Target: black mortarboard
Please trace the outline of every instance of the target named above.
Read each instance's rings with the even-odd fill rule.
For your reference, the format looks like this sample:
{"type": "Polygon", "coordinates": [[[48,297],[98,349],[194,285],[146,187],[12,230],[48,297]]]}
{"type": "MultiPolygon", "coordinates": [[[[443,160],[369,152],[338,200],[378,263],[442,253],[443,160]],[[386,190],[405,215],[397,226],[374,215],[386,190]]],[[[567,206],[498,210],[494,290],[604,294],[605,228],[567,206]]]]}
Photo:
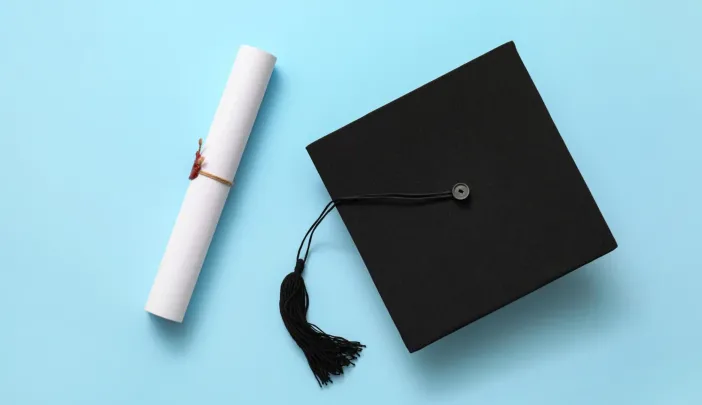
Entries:
{"type": "Polygon", "coordinates": [[[306,320],[308,300],[302,274],[313,229],[336,206],[407,348],[411,353],[502,307],[615,249],[617,244],[575,164],[517,52],[515,45],[510,42],[460,67],[316,141],[307,149],[332,199],[302,242],[295,271],[287,276],[281,288],[281,313],[289,332],[304,352],[319,384],[326,384],[356,359],[363,345],[326,334],[306,320]]]}

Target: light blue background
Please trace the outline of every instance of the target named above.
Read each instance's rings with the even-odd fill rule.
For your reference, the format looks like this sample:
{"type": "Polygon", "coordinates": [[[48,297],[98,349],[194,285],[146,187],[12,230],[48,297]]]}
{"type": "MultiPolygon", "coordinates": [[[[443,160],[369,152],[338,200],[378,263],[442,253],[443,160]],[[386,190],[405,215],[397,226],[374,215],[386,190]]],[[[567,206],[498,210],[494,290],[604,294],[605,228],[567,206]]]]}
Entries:
{"type": "Polygon", "coordinates": [[[698,404],[702,402],[702,277],[701,232],[702,4],[698,0],[398,1],[361,0],[289,1],[202,0],[198,1],[58,1],[0,0],[0,141],[2,180],[0,195],[0,404],[378,404],[698,404]],[[408,354],[337,214],[321,226],[307,280],[312,300],[310,318],[329,332],[360,340],[369,346],[357,366],[328,389],[320,390],[278,316],[279,281],[292,269],[298,240],[329,198],[304,148],[310,142],[510,39],[514,41],[621,247],[612,254],[417,353],[408,354]],[[183,197],[197,137],[205,136],[239,45],[245,43],[266,49],[280,58],[184,325],[180,326],[152,319],[142,309],[183,197]]]}

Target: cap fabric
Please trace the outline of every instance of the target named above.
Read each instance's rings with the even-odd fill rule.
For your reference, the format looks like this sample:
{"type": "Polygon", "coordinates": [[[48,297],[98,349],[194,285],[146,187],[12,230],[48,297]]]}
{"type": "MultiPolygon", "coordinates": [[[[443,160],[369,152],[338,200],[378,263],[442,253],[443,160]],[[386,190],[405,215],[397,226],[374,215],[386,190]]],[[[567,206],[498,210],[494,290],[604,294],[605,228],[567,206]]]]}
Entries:
{"type": "Polygon", "coordinates": [[[616,242],[564,143],[520,57],[514,44],[510,42],[403,96],[307,146],[308,151],[332,199],[372,193],[418,193],[448,191],[461,182],[470,196],[463,201],[448,199],[422,204],[347,204],[337,208],[408,350],[413,352],[617,248],[616,242]]]}

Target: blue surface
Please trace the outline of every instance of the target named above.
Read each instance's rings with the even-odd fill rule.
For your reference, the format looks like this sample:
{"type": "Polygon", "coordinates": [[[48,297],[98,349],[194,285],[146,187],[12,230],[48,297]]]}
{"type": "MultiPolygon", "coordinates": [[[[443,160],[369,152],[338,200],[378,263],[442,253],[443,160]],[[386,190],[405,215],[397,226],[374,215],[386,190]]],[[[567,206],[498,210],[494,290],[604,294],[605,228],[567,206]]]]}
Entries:
{"type": "Polygon", "coordinates": [[[697,0],[559,1],[237,1],[0,1],[0,146],[3,172],[0,217],[0,404],[310,404],[698,404],[702,402],[702,298],[701,236],[702,112],[702,4],[697,0]],[[312,302],[310,318],[330,332],[359,340],[369,345],[358,365],[330,389],[320,390],[278,316],[279,281],[291,270],[299,239],[329,198],[304,148],[310,142],[508,40],[513,39],[621,247],[612,254],[411,356],[405,348],[337,214],[320,228],[308,281],[312,302]],[[197,138],[206,134],[238,46],[244,42],[275,53],[280,58],[184,325],[180,326],[154,320],[142,310],[185,191],[197,138]]]}

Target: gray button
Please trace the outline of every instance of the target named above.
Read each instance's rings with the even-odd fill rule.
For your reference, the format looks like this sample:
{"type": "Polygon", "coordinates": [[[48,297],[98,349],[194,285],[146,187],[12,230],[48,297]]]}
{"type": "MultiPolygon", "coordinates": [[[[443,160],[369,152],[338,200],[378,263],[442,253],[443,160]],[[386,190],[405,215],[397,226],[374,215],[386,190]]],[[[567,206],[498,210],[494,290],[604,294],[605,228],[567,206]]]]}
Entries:
{"type": "Polygon", "coordinates": [[[463,200],[467,199],[470,193],[470,189],[469,188],[466,184],[462,183],[458,183],[454,185],[452,189],[452,193],[453,197],[457,200],[463,200]]]}

